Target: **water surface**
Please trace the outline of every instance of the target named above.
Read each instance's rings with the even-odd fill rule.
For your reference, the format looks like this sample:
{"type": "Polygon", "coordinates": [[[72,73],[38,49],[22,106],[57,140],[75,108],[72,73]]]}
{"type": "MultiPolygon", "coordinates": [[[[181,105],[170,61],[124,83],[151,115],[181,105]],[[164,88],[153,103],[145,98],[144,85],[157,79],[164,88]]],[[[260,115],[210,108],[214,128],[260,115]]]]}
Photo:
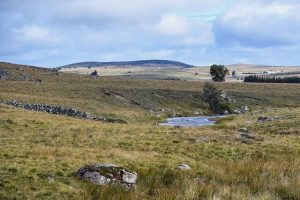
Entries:
{"type": "Polygon", "coordinates": [[[191,127],[197,127],[211,125],[215,125],[216,121],[212,120],[216,118],[220,118],[227,117],[224,115],[218,115],[216,116],[207,116],[189,117],[182,117],[168,118],[165,123],[161,123],[160,125],[169,126],[174,126],[191,127]]]}

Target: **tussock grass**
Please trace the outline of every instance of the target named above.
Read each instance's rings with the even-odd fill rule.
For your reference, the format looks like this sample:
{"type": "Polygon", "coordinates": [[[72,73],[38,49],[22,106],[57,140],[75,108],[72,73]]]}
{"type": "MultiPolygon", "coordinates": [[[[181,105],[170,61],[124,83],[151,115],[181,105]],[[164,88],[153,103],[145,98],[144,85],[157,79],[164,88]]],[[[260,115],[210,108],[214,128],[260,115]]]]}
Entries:
{"type": "Polygon", "coordinates": [[[240,116],[221,122],[222,126],[194,128],[178,128],[154,126],[150,124],[125,124],[119,125],[88,121],[28,111],[1,105],[0,110],[1,163],[0,168],[0,193],[1,199],[9,199],[14,197],[18,199],[59,199],[63,198],[72,199],[243,199],[299,199],[300,148],[299,137],[293,134],[287,135],[280,134],[283,122],[290,124],[290,128],[298,129],[299,119],[299,109],[295,109],[287,114],[286,109],[277,109],[274,113],[285,115],[298,116],[284,119],[281,123],[271,122],[264,124],[256,122],[257,116],[240,116]],[[95,162],[106,162],[115,163],[129,168],[138,172],[139,177],[137,190],[129,192],[115,187],[95,187],[88,183],[82,182],[73,176],[73,172],[83,165],[95,162]],[[264,140],[250,145],[243,144],[235,140],[237,127],[245,126],[258,135],[264,136],[264,140]],[[187,163],[193,168],[189,171],[178,171],[177,166],[181,163],[187,163]],[[196,143],[195,139],[201,136],[208,136],[211,141],[196,143]],[[270,125],[277,128],[278,132],[268,129],[270,125]],[[46,177],[53,177],[53,182],[49,181],[46,177]],[[198,177],[200,181],[194,181],[198,177]]]}

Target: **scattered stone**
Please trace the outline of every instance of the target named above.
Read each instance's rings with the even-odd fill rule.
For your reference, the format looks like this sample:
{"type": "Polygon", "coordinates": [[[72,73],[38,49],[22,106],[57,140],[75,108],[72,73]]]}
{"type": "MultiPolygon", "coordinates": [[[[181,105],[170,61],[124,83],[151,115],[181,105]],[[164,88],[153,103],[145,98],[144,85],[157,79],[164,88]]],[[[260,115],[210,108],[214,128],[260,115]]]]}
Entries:
{"type": "Polygon", "coordinates": [[[206,178],[195,178],[194,181],[197,185],[203,185],[207,182],[206,178]]]}
{"type": "Polygon", "coordinates": [[[274,116],[268,117],[262,116],[258,118],[257,121],[261,123],[263,123],[273,121],[280,120],[284,118],[279,116],[274,116]]]}
{"type": "Polygon", "coordinates": [[[23,71],[23,67],[19,66],[18,67],[17,65],[16,70],[23,71]]]}
{"type": "Polygon", "coordinates": [[[203,112],[199,111],[195,111],[194,114],[195,115],[203,115],[203,112]]]}
{"type": "Polygon", "coordinates": [[[197,144],[198,143],[205,142],[209,142],[210,140],[211,139],[207,136],[202,136],[197,138],[196,139],[197,144]]]}
{"type": "Polygon", "coordinates": [[[93,164],[91,165],[87,165],[81,168],[76,172],[76,176],[80,178],[82,180],[86,180],[94,184],[98,185],[119,184],[124,187],[128,189],[133,189],[136,187],[136,183],[138,176],[136,172],[132,172],[122,167],[116,166],[118,165],[108,164],[93,164]]]}
{"type": "Polygon", "coordinates": [[[221,93],[220,97],[224,100],[229,103],[236,103],[236,100],[228,96],[226,92],[225,91],[221,91],[221,93]]]}
{"type": "Polygon", "coordinates": [[[295,130],[291,129],[293,130],[287,130],[279,132],[279,134],[284,135],[296,135],[300,136],[300,130],[295,130]]]}
{"type": "Polygon", "coordinates": [[[225,91],[221,91],[220,97],[224,99],[228,96],[227,95],[225,91]]]}
{"type": "Polygon", "coordinates": [[[54,180],[53,176],[51,175],[47,176],[46,178],[49,182],[53,182],[54,180]]]}
{"type": "Polygon", "coordinates": [[[244,111],[244,113],[249,111],[249,110],[248,106],[243,106],[241,109],[243,113],[244,111]]]}
{"type": "Polygon", "coordinates": [[[179,165],[178,168],[182,170],[189,170],[192,168],[187,164],[183,163],[179,165]]]}
{"type": "Polygon", "coordinates": [[[21,80],[24,81],[32,81],[32,80],[31,76],[25,73],[22,73],[21,76],[21,80]]]}
{"type": "Polygon", "coordinates": [[[237,140],[243,143],[250,144],[254,143],[254,141],[261,141],[265,140],[261,137],[254,136],[247,128],[239,128],[238,131],[239,135],[236,137],[236,141],[237,140]]]}

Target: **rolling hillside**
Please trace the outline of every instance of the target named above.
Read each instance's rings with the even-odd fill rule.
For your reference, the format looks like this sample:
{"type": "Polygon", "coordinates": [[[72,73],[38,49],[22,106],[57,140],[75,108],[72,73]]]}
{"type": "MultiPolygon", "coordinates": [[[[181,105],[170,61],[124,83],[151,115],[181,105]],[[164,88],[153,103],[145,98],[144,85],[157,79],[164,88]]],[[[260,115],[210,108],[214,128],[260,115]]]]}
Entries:
{"type": "Polygon", "coordinates": [[[61,68],[65,68],[84,67],[122,67],[126,68],[131,67],[157,67],[176,68],[190,68],[194,66],[180,62],[167,60],[140,60],[138,61],[133,61],[113,62],[83,62],[71,64],[63,66],[61,66],[61,68]]]}

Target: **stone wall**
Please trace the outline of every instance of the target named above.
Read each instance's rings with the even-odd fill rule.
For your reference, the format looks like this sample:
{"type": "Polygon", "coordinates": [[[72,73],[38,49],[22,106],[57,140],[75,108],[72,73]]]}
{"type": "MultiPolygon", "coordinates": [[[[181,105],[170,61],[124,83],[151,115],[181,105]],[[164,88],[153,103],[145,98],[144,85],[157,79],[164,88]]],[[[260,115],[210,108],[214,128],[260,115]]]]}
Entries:
{"type": "Polygon", "coordinates": [[[6,101],[0,100],[0,103],[6,104],[11,106],[23,108],[27,110],[37,111],[51,113],[49,114],[65,115],[67,116],[81,118],[89,120],[99,121],[115,123],[124,123],[124,121],[119,119],[113,118],[108,118],[100,116],[93,116],[86,112],[83,112],[71,107],[67,107],[49,105],[45,104],[37,104],[23,103],[16,101],[18,100],[6,101]]]}

